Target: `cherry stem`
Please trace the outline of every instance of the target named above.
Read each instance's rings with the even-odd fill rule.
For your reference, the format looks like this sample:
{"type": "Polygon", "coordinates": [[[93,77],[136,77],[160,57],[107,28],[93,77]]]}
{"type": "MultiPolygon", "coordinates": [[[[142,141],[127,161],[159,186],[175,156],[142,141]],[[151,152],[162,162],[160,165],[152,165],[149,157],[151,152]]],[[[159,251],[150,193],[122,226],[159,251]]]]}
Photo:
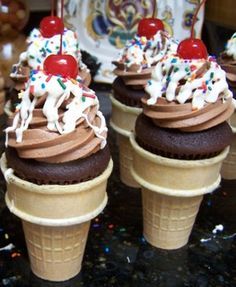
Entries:
{"type": "Polygon", "coordinates": [[[189,37],[194,38],[194,27],[197,20],[197,16],[201,7],[205,4],[206,0],[203,0],[197,8],[194,14],[191,28],[191,36],[189,37]]]}
{"type": "Polygon", "coordinates": [[[54,4],[54,0],[51,0],[51,16],[54,16],[54,7],[55,9],[54,4]]]}
{"type": "Polygon", "coordinates": [[[153,18],[155,18],[156,6],[156,0],[154,0],[153,10],[152,17],[153,18]]]}
{"type": "MultiPolygon", "coordinates": [[[[63,22],[63,12],[64,4],[64,0],[61,0],[61,19],[63,22]]],[[[60,37],[60,47],[59,54],[62,54],[62,36],[64,31],[62,31],[60,37]]]]}

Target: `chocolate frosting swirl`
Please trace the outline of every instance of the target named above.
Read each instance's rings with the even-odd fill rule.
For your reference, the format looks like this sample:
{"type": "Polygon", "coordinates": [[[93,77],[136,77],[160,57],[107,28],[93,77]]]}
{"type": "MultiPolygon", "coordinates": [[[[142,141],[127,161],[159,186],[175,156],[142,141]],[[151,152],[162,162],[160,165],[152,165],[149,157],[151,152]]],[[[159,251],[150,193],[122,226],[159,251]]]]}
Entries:
{"type": "Polygon", "coordinates": [[[51,163],[55,163],[66,162],[86,157],[105,147],[106,143],[107,130],[104,117],[99,110],[99,102],[94,92],[74,80],[61,78],[56,76],[46,75],[40,71],[34,71],[26,85],[26,90],[20,93],[22,101],[12,120],[12,125],[6,129],[7,137],[7,144],[11,147],[17,150],[19,157],[51,163]]]}
{"type": "Polygon", "coordinates": [[[184,60],[174,55],[167,57],[158,63],[153,71],[152,78],[145,88],[148,95],[142,99],[143,109],[144,114],[151,118],[156,125],[166,128],[174,128],[189,132],[193,132],[208,129],[221,123],[229,119],[234,111],[234,107],[233,103],[232,94],[229,90],[225,77],[225,73],[215,61],[210,56],[208,60],[184,60]]]}

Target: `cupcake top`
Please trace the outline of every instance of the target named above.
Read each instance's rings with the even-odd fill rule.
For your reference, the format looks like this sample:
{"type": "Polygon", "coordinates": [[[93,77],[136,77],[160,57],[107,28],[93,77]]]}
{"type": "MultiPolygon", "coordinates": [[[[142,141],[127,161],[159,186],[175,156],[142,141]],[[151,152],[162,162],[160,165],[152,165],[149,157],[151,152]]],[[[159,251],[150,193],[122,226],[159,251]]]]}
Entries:
{"type": "Polygon", "coordinates": [[[21,91],[19,95],[22,99],[21,103],[18,106],[13,118],[12,125],[6,129],[6,144],[17,150],[19,157],[27,159],[34,159],[40,161],[51,163],[55,163],[66,162],[86,157],[102,149],[106,146],[107,129],[104,116],[99,110],[99,103],[94,91],[91,90],[74,79],[62,77],[44,73],[42,70],[32,70],[29,79],[25,84],[25,89],[21,91]]]}
{"type": "MultiPolygon", "coordinates": [[[[57,34],[50,38],[44,38],[39,29],[34,28],[27,39],[28,46],[26,51],[20,54],[19,63],[13,65],[12,71],[10,75],[13,79],[16,78],[24,78],[28,77],[29,70],[34,69],[34,70],[43,68],[43,63],[46,57],[51,54],[57,54],[60,49],[60,39],[61,35],[57,34]]],[[[80,70],[89,74],[89,70],[88,70],[86,65],[82,62],[80,48],[79,50],[78,34],[75,32],[66,28],[64,28],[62,43],[62,48],[63,54],[69,54],[73,56],[77,60],[80,70]]],[[[83,79],[86,77],[83,73],[83,79]]]]}
{"type": "MultiPolygon", "coordinates": [[[[228,41],[226,45],[225,51],[224,51],[221,53],[219,58],[218,61],[222,68],[223,69],[224,69],[226,73],[226,77],[228,81],[231,88],[236,88],[236,33],[234,33],[230,39],[228,41]]],[[[236,96],[235,94],[234,97],[236,96]]]]}
{"type": "MultiPolygon", "coordinates": [[[[145,79],[144,75],[148,75],[150,77],[151,70],[154,65],[159,61],[167,54],[176,52],[177,46],[177,42],[172,38],[171,38],[167,32],[160,30],[150,39],[148,39],[144,36],[139,37],[137,34],[134,39],[128,42],[125,47],[119,58],[112,63],[117,67],[114,71],[115,74],[124,78],[125,81],[127,77],[135,76],[139,78],[140,84],[144,84],[143,83],[142,79],[145,79]]],[[[143,82],[146,83],[146,81],[143,82]]]]}
{"type": "Polygon", "coordinates": [[[226,81],[225,73],[217,63],[214,58],[210,56],[206,59],[187,60],[183,59],[176,55],[168,55],[158,62],[152,73],[152,78],[144,88],[148,95],[142,99],[144,110],[144,114],[153,119],[154,123],[161,127],[170,128],[176,128],[185,131],[198,131],[207,129],[217,125],[229,119],[234,110],[232,96],[232,92],[228,89],[228,85],[226,81]]]}

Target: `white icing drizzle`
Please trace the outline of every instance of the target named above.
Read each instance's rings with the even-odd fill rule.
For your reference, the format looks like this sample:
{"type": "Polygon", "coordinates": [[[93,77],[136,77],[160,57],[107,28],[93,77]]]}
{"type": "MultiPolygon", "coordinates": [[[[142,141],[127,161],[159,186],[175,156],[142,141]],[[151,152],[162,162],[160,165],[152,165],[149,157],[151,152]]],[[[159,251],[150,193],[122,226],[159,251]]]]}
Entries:
{"type": "Polygon", "coordinates": [[[128,68],[134,64],[140,65],[140,71],[144,68],[151,67],[151,65],[155,63],[161,59],[167,54],[176,52],[178,44],[174,39],[169,36],[167,32],[162,31],[158,31],[153,38],[149,40],[144,36],[140,37],[137,35],[135,35],[134,39],[128,42],[127,43],[121,55],[117,60],[119,62],[124,62],[126,68],[128,68]],[[163,38],[165,38],[165,41],[163,45],[163,38]]]}
{"type": "Polygon", "coordinates": [[[226,45],[226,49],[225,51],[227,55],[233,57],[234,60],[236,60],[236,31],[228,41],[226,45]]]}
{"type": "MultiPolygon", "coordinates": [[[[43,64],[44,60],[48,55],[53,54],[58,54],[60,47],[60,35],[55,35],[50,38],[44,38],[41,33],[39,29],[34,28],[27,39],[28,46],[26,51],[20,54],[19,59],[19,63],[15,65],[15,67],[10,75],[12,77],[17,77],[17,67],[26,62],[31,69],[43,69],[43,64]]],[[[80,48],[79,50],[78,34],[75,32],[66,28],[65,28],[63,33],[62,50],[63,54],[69,54],[73,56],[77,61],[79,65],[80,69],[87,69],[87,66],[82,62],[80,48]]]]}
{"type": "Polygon", "coordinates": [[[102,139],[101,148],[103,148],[106,144],[106,139],[102,134],[107,131],[105,119],[103,115],[99,110],[99,102],[93,90],[86,88],[86,91],[80,83],[75,80],[63,78],[59,76],[47,75],[42,71],[38,71],[34,70],[31,74],[29,81],[26,84],[26,89],[19,94],[22,96],[22,101],[13,121],[12,126],[6,129],[6,146],[8,141],[8,133],[11,131],[15,131],[16,135],[16,142],[22,142],[23,138],[23,133],[28,127],[32,118],[33,111],[38,98],[47,95],[42,111],[48,122],[47,126],[48,130],[59,132],[61,134],[69,133],[75,130],[77,121],[81,118],[85,118],[88,125],[93,129],[96,136],[102,139]],[[97,127],[91,124],[85,113],[85,110],[96,105],[97,109],[96,115],[101,119],[100,127],[97,127]],[[59,123],[59,118],[58,109],[63,101],[69,98],[71,94],[74,96],[70,103],[67,106],[62,119],[62,123],[59,123]],[[30,100],[30,95],[33,95],[33,100],[30,100]]]}
{"type": "Polygon", "coordinates": [[[207,61],[203,59],[199,60],[185,60],[173,55],[170,56],[167,56],[156,65],[152,72],[152,79],[146,84],[145,90],[150,96],[147,102],[148,105],[154,105],[159,97],[164,97],[169,101],[176,101],[182,104],[191,99],[192,103],[192,109],[200,109],[207,103],[213,103],[217,101],[219,94],[223,95],[223,101],[229,97],[232,97],[232,93],[228,88],[225,73],[211,56],[208,59],[209,68],[200,77],[196,77],[196,73],[207,61]],[[180,83],[181,79],[185,81],[185,83],[180,83]],[[178,87],[179,91],[176,91],[178,87]]]}

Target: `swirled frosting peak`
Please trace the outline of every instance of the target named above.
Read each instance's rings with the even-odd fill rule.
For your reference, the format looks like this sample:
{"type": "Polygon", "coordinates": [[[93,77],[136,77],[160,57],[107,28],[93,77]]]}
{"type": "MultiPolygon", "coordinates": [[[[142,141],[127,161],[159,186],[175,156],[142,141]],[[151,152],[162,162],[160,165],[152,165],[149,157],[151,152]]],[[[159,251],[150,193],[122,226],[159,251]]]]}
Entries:
{"type": "MultiPolygon", "coordinates": [[[[58,54],[60,47],[60,35],[55,35],[51,38],[47,38],[43,37],[39,29],[34,28],[27,39],[27,43],[28,45],[27,50],[20,54],[19,59],[19,63],[13,65],[12,71],[10,75],[13,79],[15,78],[19,78],[26,75],[23,75],[21,73],[22,66],[26,66],[30,69],[43,69],[43,63],[45,59],[48,55],[54,54],[58,54]]],[[[80,69],[83,73],[82,78],[90,77],[89,72],[86,65],[82,62],[81,53],[79,47],[78,34],[74,31],[65,28],[63,33],[62,44],[62,50],[63,54],[69,54],[73,56],[77,61],[80,69]],[[84,75],[85,70],[88,74],[84,75]]],[[[90,82],[90,79],[87,80],[90,82]]]]}
{"type": "Polygon", "coordinates": [[[232,102],[232,92],[228,89],[228,85],[226,81],[225,73],[216,62],[214,58],[210,57],[206,60],[202,59],[196,60],[185,60],[175,55],[171,55],[163,58],[155,67],[152,73],[152,78],[145,87],[145,91],[149,94],[149,98],[145,98],[142,100],[144,107],[144,113],[152,118],[159,126],[171,128],[175,128],[192,131],[207,129],[228,119],[232,113],[234,109],[232,102]]]}
{"type": "Polygon", "coordinates": [[[168,33],[160,30],[150,39],[148,39],[144,36],[140,37],[137,35],[130,41],[126,45],[119,58],[112,63],[117,67],[114,71],[115,74],[124,78],[125,82],[127,77],[137,76],[141,75],[140,82],[147,73],[150,78],[151,68],[167,54],[176,52],[178,43],[174,39],[170,37],[168,33]]]}
{"type": "Polygon", "coordinates": [[[107,129],[104,117],[99,110],[99,102],[94,92],[83,85],[79,82],[73,79],[47,74],[40,70],[32,70],[29,81],[25,85],[25,89],[20,92],[21,102],[17,109],[11,126],[6,129],[6,144],[16,149],[20,157],[25,158],[31,158],[47,162],[63,162],[73,160],[90,155],[106,145],[106,139],[107,129]]]}

